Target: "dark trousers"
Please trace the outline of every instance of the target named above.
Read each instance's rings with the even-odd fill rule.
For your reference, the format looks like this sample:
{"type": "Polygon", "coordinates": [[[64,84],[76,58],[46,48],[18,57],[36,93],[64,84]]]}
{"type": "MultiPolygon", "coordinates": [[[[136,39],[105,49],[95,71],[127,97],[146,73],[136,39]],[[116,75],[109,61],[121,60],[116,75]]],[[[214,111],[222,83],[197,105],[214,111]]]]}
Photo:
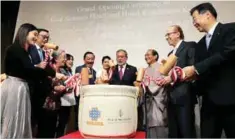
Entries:
{"type": "Polygon", "coordinates": [[[144,116],[143,114],[144,114],[142,106],[138,106],[137,113],[138,111],[138,117],[137,130],[140,131],[144,131],[145,130],[144,127],[143,123],[144,119],[143,120],[144,116]]]}
{"type": "Polygon", "coordinates": [[[207,99],[203,98],[202,106],[201,111],[201,137],[204,138],[220,138],[223,130],[225,131],[225,134],[227,138],[235,138],[235,105],[223,106],[214,104],[213,102],[207,99]]]}
{"type": "Polygon", "coordinates": [[[61,106],[58,114],[58,125],[56,129],[56,138],[58,138],[64,135],[65,131],[65,128],[68,122],[70,114],[70,109],[71,111],[72,106],[61,106]]]}
{"type": "Polygon", "coordinates": [[[194,105],[195,104],[181,105],[173,104],[170,102],[169,101],[168,108],[168,120],[169,138],[194,138],[196,137],[195,124],[194,105]]]}
{"type": "Polygon", "coordinates": [[[56,125],[57,121],[58,111],[51,111],[41,108],[39,113],[41,114],[38,117],[38,131],[37,138],[53,138],[55,137],[56,125]]]}
{"type": "Polygon", "coordinates": [[[79,113],[78,109],[79,107],[79,101],[80,97],[75,97],[76,99],[76,105],[74,107],[75,121],[75,129],[78,130],[79,130],[78,122],[80,121],[78,121],[79,113]]]}

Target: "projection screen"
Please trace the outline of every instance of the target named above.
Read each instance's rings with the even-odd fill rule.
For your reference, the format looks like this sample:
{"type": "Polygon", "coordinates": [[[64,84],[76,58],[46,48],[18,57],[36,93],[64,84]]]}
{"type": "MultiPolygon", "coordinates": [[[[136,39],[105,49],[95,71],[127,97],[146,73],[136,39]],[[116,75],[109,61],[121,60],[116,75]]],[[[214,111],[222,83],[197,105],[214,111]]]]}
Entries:
{"type": "MultiPolygon", "coordinates": [[[[40,28],[44,28],[50,31],[51,42],[58,44],[63,49],[75,57],[74,68],[79,65],[83,64],[83,54],[87,51],[91,51],[95,53],[96,58],[94,68],[97,70],[101,68],[101,62],[102,56],[108,55],[115,59],[115,53],[117,49],[126,49],[129,55],[128,63],[139,68],[147,66],[144,59],[144,55],[147,49],[152,48],[156,49],[159,53],[161,59],[166,58],[168,53],[172,50],[172,47],[168,45],[164,37],[168,26],[177,24],[181,26],[184,32],[186,41],[198,41],[204,34],[199,32],[193,27],[191,17],[189,13],[190,9],[200,3],[199,1],[150,1],[146,2],[134,1],[127,2],[121,1],[71,1],[38,1],[34,2],[30,1],[21,1],[16,28],[17,29],[22,24],[28,22],[33,24],[40,28]]],[[[235,15],[234,6],[235,8],[235,2],[212,1],[212,4],[216,7],[218,14],[218,20],[223,23],[235,21],[234,15],[235,15]]]]}

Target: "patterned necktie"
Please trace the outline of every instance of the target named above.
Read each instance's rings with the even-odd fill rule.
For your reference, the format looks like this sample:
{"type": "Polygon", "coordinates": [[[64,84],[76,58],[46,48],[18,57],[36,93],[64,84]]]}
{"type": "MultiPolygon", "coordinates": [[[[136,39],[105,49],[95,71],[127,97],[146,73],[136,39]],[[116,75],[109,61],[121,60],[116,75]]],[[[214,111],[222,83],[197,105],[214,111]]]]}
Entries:
{"type": "Polygon", "coordinates": [[[122,80],[123,76],[123,70],[122,72],[123,66],[120,66],[119,73],[120,80],[122,80]]]}

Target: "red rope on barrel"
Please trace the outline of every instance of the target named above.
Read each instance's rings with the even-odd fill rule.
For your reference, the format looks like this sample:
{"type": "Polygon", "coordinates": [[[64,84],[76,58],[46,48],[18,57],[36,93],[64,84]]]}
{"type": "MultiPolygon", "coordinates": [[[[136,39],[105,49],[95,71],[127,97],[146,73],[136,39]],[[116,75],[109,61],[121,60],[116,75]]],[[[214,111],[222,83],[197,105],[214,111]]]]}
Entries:
{"type": "Polygon", "coordinates": [[[70,78],[65,81],[66,88],[73,88],[73,89],[75,93],[75,95],[79,95],[78,92],[79,94],[81,83],[81,74],[76,74],[70,77],[70,78]]]}
{"type": "Polygon", "coordinates": [[[177,66],[175,66],[170,72],[170,74],[169,74],[171,78],[174,83],[178,80],[183,81],[185,77],[185,73],[184,73],[183,69],[177,66]]]}
{"type": "Polygon", "coordinates": [[[51,61],[50,52],[49,50],[44,50],[45,52],[45,57],[44,61],[46,62],[50,62],[51,61]]]}

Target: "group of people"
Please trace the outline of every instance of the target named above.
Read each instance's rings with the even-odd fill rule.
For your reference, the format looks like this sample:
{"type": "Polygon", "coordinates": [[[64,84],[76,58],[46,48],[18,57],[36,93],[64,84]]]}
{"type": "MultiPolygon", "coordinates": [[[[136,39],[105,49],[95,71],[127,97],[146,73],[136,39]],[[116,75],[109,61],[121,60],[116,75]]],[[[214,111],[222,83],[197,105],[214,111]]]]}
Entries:
{"type": "Polygon", "coordinates": [[[51,53],[43,48],[44,44],[48,42],[49,36],[49,31],[44,29],[37,29],[34,25],[26,23],[20,26],[16,35],[14,43],[7,48],[4,61],[7,78],[2,82],[1,87],[1,138],[30,138],[34,137],[43,138],[52,138],[64,135],[64,131],[70,114],[69,109],[76,104],[72,88],[67,88],[63,81],[67,80],[72,74],[73,56],[64,52],[63,50],[56,50],[51,53]]]}
{"type": "MultiPolygon", "coordinates": [[[[219,138],[224,130],[226,137],[235,138],[235,87],[234,83],[235,79],[235,23],[224,24],[217,22],[217,12],[211,3],[202,3],[191,9],[190,13],[193,19],[193,25],[201,32],[207,33],[198,43],[184,41],[184,34],[182,28],[178,25],[173,25],[168,28],[165,36],[168,43],[175,48],[168,54],[177,56],[177,63],[174,65],[181,68],[185,74],[184,80],[179,79],[174,82],[170,75],[162,75],[159,71],[162,62],[158,62],[159,54],[155,49],[149,49],[145,54],[145,60],[148,65],[145,69],[144,76],[142,82],[136,81],[137,72],[137,68],[131,65],[127,64],[128,56],[128,52],[122,49],[116,51],[116,66],[110,66],[110,60],[113,60],[108,56],[104,56],[101,61],[104,68],[97,72],[92,68],[95,61],[95,54],[89,51],[84,54],[84,64],[80,66],[76,67],[75,74],[80,74],[83,68],[88,68],[89,76],[89,84],[106,84],[134,86],[139,87],[142,93],[139,97],[138,114],[138,130],[146,130],[148,138],[192,138],[196,137],[194,108],[198,97],[202,97],[202,104],[200,117],[201,121],[200,123],[201,137],[205,138],[219,138]]],[[[79,95],[75,95],[75,88],[67,87],[65,82],[72,74],[73,56],[60,49],[54,51],[50,54],[44,46],[49,41],[49,31],[45,29],[38,29],[34,25],[26,23],[20,26],[16,35],[14,43],[7,49],[4,62],[6,70],[7,79],[4,80],[1,85],[1,138],[30,138],[34,137],[43,138],[51,138],[63,136],[70,117],[70,111],[74,106],[75,125],[75,129],[78,130],[78,119],[79,95]]]]}

